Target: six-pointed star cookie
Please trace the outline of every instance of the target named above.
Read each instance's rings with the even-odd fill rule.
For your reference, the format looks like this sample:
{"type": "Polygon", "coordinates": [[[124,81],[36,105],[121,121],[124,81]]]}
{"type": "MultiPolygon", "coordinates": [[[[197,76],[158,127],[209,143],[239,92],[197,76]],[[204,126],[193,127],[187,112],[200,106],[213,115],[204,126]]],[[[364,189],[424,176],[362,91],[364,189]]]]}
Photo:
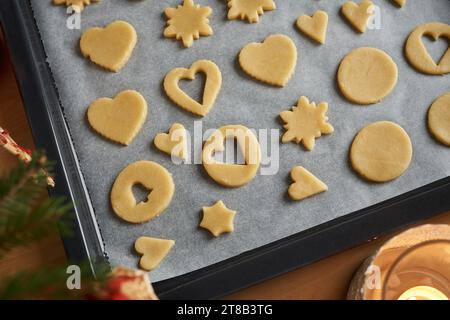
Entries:
{"type": "Polygon", "coordinates": [[[203,207],[203,218],[199,226],[208,230],[216,237],[226,232],[234,232],[234,227],[233,223],[236,212],[227,208],[223,202],[224,201],[217,201],[213,206],[209,207],[203,207]]]}

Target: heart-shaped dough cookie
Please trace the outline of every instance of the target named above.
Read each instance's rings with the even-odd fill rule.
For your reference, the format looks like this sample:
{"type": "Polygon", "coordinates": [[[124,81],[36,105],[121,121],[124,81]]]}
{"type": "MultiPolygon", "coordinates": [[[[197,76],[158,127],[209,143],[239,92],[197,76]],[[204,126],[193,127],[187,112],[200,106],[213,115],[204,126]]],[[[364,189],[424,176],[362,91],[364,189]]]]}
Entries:
{"type": "Polygon", "coordinates": [[[368,0],[363,0],[360,4],[356,4],[356,3],[352,1],[348,1],[343,5],[341,10],[343,15],[349,22],[354,28],[357,32],[364,33],[367,29],[367,24],[370,18],[373,14],[373,10],[374,6],[372,2],[368,0]]]}
{"type": "Polygon", "coordinates": [[[273,85],[282,87],[286,85],[294,72],[297,60],[297,50],[293,41],[287,36],[280,34],[276,34],[266,38],[263,43],[251,43],[242,48],[239,55],[239,62],[243,70],[252,77],[263,82],[273,85]]]}
{"type": "Polygon", "coordinates": [[[300,16],[297,20],[296,24],[299,30],[312,39],[316,41],[321,44],[325,44],[328,21],[328,14],[324,11],[318,10],[312,17],[305,15],[300,16]]]}
{"type": "Polygon", "coordinates": [[[204,116],[209,113],[215,102],[220,90],[222,82],[222,78],[220,70],[214,62],[207,60],[199,60],[192,64],[192,65],[189,69],[183,68],[177,68],[170,71],[166,76],[164,80],[164,89],[169,98],[175,103],[184,109],[199,116],[204,116]],[[206,81],[203,94],[203,98],[201,103],[193,99],[180,89],[179,82],[181,79],[194,80],[197,72],[203,72],[206,76],[206,81]]]}
{"type": "Polygon", "coordinates": [[[293,200],[302,200],[308,197],[327,191],[328,187],[324,183],[303,167],[299,166],[293,168],[291,172],[291,178],[295,182],[289,186],[288,192],[290,196],[293,200]]]}
{"type": "Polygon", "coordinates": [[[81,53],[95,63],[111,71],[118,72],[128,61],[132,53],[137,41],[137,35],[133,26],[125,21],[115,21],[107,26],[106,28],[91,28],[84,32],[80,41],[81,53]]]}
{"type": "Polygon", "coordinates": [[[135,90],[127,90],[118,94],[114,99],[106,98],[101,98],[93,102],[88,109],[87,114],[88,121],[94,130],[103,136],[113,141],[126,145],[130,143],[139,131],[146,118],[147,112],[147,104],[143,96],[135,90]]]}
{"type": "Polygon", "coordinates": [[[187,148],[187,136],[186,131],[183,125],[178,123],[174,123],[169,130],[169,133],[161,133],[157,134],[154,140],[155,146],[160,150],[172,156],[172,155],[184,160],[187,160],[188,151],[187,148]]]}
{"type": "Polygon", "coordinates": [[[142,255],[140,262],[140,267],[145,270],[150,271],[156,268],[170,251],[176,242],[172,240],[161,239],[142,236],[136,240],[135,245],[135,250],[142,255]]]}
{"type": "Polygon", "coordinates": [[[445,38],[450,41],[450,24],[435,22],[419,25],[410,35],[406,43],[405,50],[406,57],[412,66],[419,71],[426,74],[439,75],[450,73],[450,46],[447,50],[439,62],[437,64],[430,55],[422,39],[425,35],[430,37],[435,40],[441,37],[445,38]]]}

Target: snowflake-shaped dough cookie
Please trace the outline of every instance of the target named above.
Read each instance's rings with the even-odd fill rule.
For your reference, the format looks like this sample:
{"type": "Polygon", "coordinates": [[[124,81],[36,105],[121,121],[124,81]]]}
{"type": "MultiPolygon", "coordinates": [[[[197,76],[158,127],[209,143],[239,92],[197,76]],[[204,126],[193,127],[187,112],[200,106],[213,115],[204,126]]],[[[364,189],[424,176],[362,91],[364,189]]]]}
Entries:
{"type": "Polygon", "coordinates": [[[255,23],[259,21],[259,15],[263,15],[264,11],[268,11],[276,9],[275,1],[271,0],[228,0],[228,5],[229,9],[228,14],[228,19],[233,20],[239,18],[243,20],[247,19],[251,23],[255,23]]]}
{"type": "Polygon", "coordinates": [[[208,36],[213,34],[213,30],[209,25],[208,17],[212,14],[212,9],[209,7],[201,7],[197,4],[194,4],[193,0],[184,0],[183,5],[180,5],[176,8],[166,8],[165,13],[168,19],[167,26],[164,31],[164,36],[170,38],[174,37],[178,40],[182,40],[184,46],[189,47],[193,45],[193,40],[197,40],[201,36],[208,36]]]}
{"type": "Polygon", "coordinates": [[[292,141],[298,143],[302,142],[305,148],[310,151],[314,148],[315,142],[315,138],[319,137],[323,134],[331,134],[334,130],[331,124],[327,122],[328,120],[326,113],[328,109],[328,104],[325,102],[321,102],[317,107],[314,102],[310,103],[307,97],[302,96],[299,100],[297,106],[292,107],[292,111],[285,111],[280,114],[280,116],[285,123],[284,128],[287,130],[282,138],[282,142],[285,143],[292,141]]]}
{"type": "Polygon", "coordinates": [[[80,10],[83,10],[85,6],[95,3],[100,2],[100,0],[53,0],[54,4],[57,5],[76,6],[80,8],[80,10]]]}

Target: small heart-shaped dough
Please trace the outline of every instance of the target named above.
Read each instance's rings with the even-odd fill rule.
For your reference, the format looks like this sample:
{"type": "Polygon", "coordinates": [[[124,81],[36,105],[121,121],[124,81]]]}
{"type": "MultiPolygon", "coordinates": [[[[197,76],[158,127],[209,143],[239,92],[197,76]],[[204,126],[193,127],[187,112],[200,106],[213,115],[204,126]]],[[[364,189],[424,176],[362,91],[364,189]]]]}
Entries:
{"type": "Polygon", "coordinates": [[[372,1],[367,0],[363,0],[360,4],[356,4],[356,3],[352,1],[348,1],[343,5],[341,10],[343,15],[358,32],[363,33],[367,30],[367,24],[370,18],[373,14],[373,10],[374,6],[372,1]]]}
{"type": "Polygon", "coordinates": [[[297,59],[297,50],[293,41],[287,36],[280,34],[276,34],[266,38],[263,43],[251,43],[242,48],[239,55],[239,62],[243,70],[252,77],[263,82],[273,85],[283,87],[287,84],[295,70],[297,59]]]}
{"type": "Polygon", "coordinates": [[[161,239],[142,236],[136,240],[135,245],[135,249],[138,253],[142,254],[140,261],[140,267],[145,270],[150,271],[155,269],[167,255],[174,245],[175,241],[171,240],[161,239]]]}
{"type": "Polygon", "coordinates": [[[293,168],[291,172],[291,177],[294,182],[295,183],[291,184],[288,190],[288,193],[293,200],[302,200],[308,197],[327,191],[328,187],[324,183],[303,167],[299,166],[293,168]]]}
{"type": "Polygon", "coordinates": [[[184,160],[187,160],[188,151],[187,148],[187,137],[186,130],[183,125],[178,123],[174,123],[169,130],[169,133],[161,133],[157,134],[154,140],[155,146],[160,150],[166,153],[177,157],[184,160]]]}
{"type": "Polygon", "coordinates": [[[222,82],[222,78],[220,70],[214,62],[207,60],[199,60],[192,64],[192,65],[189,69],[183,68],[177,68],[170,71],[166,76],[164,80],[164,89],[169,98],[175,103],[184,109],[199,116],[204,116],[209,113],[215,102],[220,90],[222,82]],[[203,98],[201,103],[193,99],[180,89],[179,82],[181,79],[194,80],[197,72],[203,72],[206,76],[206,81],[203,94],[203,98]]]}
{"type": "Polygon", "coordinates": [[[88,121],[94,130],[103,136],[111,140],[124,145],[128,145],[138,133],[146,118],[147,114],[147,104],[143,96],[135,90],[127,90],[118,94],[114,99],[106,98],[100,98],[93,102],[88,109],[87,114],[88,121]]]}
{"type": "Polygon", "coordinates": [[[318,10],[312,17],[305,15],[303,15],[298,18],[296,24],[299,30],[305,34],[312,39],[316,41],[321,44],[325,44],[328,21],[328,14],[324,11],[318,10]]]}
{"type": "Polygon", "coordinates": [[[80,46],[83,56],[88,58],[95,63],[111,71],[118,72],[128,61],[132,53],[137,41],[137,35],[133,26],[125,21],[115,21],[107,26],[106,28],[91,28],[84,32],[80,41],[80,46]]]}

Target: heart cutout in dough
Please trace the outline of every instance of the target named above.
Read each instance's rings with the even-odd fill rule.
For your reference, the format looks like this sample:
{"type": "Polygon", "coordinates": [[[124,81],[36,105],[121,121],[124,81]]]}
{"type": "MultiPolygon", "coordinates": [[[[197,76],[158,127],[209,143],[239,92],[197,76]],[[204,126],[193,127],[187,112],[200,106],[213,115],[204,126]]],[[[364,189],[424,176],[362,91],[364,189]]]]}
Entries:
{"type": "Polygon", "coordinates": [[[135,245],[135,249],[138,253],[142,255],[140,262],[140,267],[148,271],[154,270],[161,262],[166,256],[175,244],[175,241],[171,240],[161,239],[142,236],[136,240],[135,245]]]}
{"type": "Polygon", "coordinates": [[[371,1],[367,0],[363,0],[360,4],[356,4],[356,3],[352,1],[348,1],[343,5],[341,10],[343,15],[350,23],[354,28],[357,32],[364,33],[367,29],[367,25],[370,18],[373,14],[374,5],[371,1]]]}
{"type": "Polygon", "coordinates": [[[187,156],[188,152],[187,147],[187,136],[186,131],[183,125],[178,123],[174,123],[169,130],[169,133],[161,133],[157,134],[154,140],[155,146],[160,150],[170,155],[173,155],[183,160],[187,160],[187,156]]]}
{"type": "Polygon", "coordinates": [[[116,21],[103,28],[91,28],[84,32],[80,41],[80,48],[83,55],[98,65],[111,71],[118,72],[128,61],[132,53],[137,41],[137,35],[133,26],[125,21],[116,21]]]}
{"type": "Polygon", "coordinates": [[[321,44],[324,44],[326,39],[326,35],[328,23],[328,14],[324,11],[318,10],[312,17],[305,15],[303,15],[298,18],[296,24],[299,30],[305,34],[312,39],[316,41],[321,44]]]}
{"type": "Polygon", "coordinates": [[[121,144],[128,145],[138,133],[146,118],[147,114],[147,104],[143,96],[135,90],[127,90],[118,94],[114,99],[106,98],[100,98],[93,102],[88,109],[87,114],[88,121],[93,129],[104,137],[121,144]]]}
{"type": "Polygon", "coordinates": [[[297,50],[293,41],[287,36],[280,34],[268,36],[262,43],[251,43],[242,48],[239,55],[239,62],[243,70],[252,77],[260,81],[273,85],[283,87],[287,84],[295,70],[297,59],[297,50]]]}
{"type": "Polygon", "coordinates": [[[204,116],[208,114],[213,106],[221,88],[222,78],[220,70],[214,62],[207,60],[200,60],[193,63],[189,69],[185,68],[177,68],[170,71],[166,76],[164,80],[164,89],[169,98],[180,107],[198,116],[204,116]],[[179,81],[183,79],[188,80],[194,80],[197,72],[203,72],[206,76],[206,80],[204,88],[202,102],[198,102],[185,93],[179,86],[179,81]]]}

